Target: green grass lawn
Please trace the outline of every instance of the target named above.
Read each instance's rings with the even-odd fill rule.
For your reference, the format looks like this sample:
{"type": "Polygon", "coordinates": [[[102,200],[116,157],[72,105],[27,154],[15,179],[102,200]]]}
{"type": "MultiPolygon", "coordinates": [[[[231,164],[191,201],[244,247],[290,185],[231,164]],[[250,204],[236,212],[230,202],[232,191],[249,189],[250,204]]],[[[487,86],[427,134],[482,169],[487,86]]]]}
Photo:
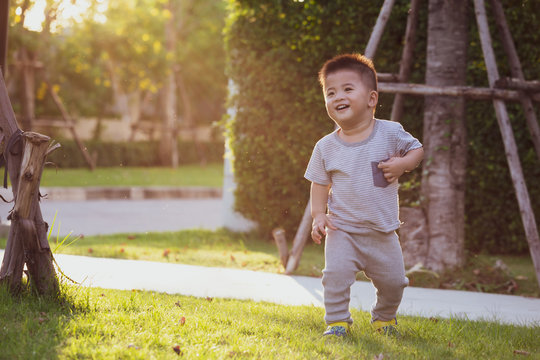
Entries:
{"type": "MultiPolygon", "coordinates": [[[[176,263],[205,266],[237,268],[277,273],[284,271],[283,267],[280,263],[277,249],[272,241],[261,239],[254,234],[236,233],[222,229],[215,231],[194,229],[175,232],[128,234],[124,234],[93,236],[86,236],[77,240],[68,246],[61,246],[56,252],[66,254],[152,261],[176,263]]],[[[297,274],[311,276],[319,276],[324,265],[323,252],[323,246],[306,246],[297,274]]],[[[53,235],[50,241],[52,250],[56,247],[55,242],[60,243],[62,239],[56,240],[53,235]]],[[[6,239],[0,239],[0,247],[4,246],[6,239]]],[[[69,243],[73,238],[66,240],[65,244],[69,243]]]]}
{"type": "Polygon", "coordinates": [[[470,321],[400,316],[401,338],[387,338],[371,331],[369,324],[369,313],[352,309],[355,322],[348,338],[323,338],[323,309],[311,306],[287,306],[256,302],[222,299],[207,299],[148,292],[107,290],[96,288],[90,289],[64,285],[61,302],[25,293],[15,297],[0,287],[0,359],[206,359],[467,359],[493,359],[540,358],[540,327],[529,328],[470,321]]]}
{"type": "Polygon", "coordinates": [[[56,169],[51,167],[45,167],[41,182],[41,186],[46,187],[62,187],[109,186],[197,186],[220,187],[223,185],[223,164],[217,163],[204,166],[194,165],[181,166],[176,169],[164,167],[114,167],[98,168],[93,171],[83,168],[56,169]]]}
{"type": "MultiPolygon", "coordinates": [[[[276,246],[270,239],[262,239],[255,234],[236,233],[224,230],[211,231],[194,229],[175,232],[89,236],[78,239],[68,246],[63,245],[56,251],[60,253],[87,256],[166,262],[205,266],[234,268],[277,273],[282,273],[284,269],[280,262],[276,246]]],[[[411,286],[463,290],[540,297],[540,292],[531,258],[527,254],[520,256],[470,255],[465,266],[454,271],[443,274],[438,278],[421,273],[414,273],[409,275],[411,286]],[[498,260],[508,267],[503,269],[496,265],[498,260]]],[[[299,275],[319,277],[324,266],[324,250],[322,245],[316,245],[310,242],[305,248],[298,268],[294,274],[299,275]]],[[[63,239],[55,239],[54,234],[50,240],[52,250],[63,239]]],[[[5,247],[6,239],[0,239],[0,249],[5,247]]],[[[358,280],[367,280],[360,272],[358,280]]],[[[65,244],[76,238],[72,237],[65,244]]]]}

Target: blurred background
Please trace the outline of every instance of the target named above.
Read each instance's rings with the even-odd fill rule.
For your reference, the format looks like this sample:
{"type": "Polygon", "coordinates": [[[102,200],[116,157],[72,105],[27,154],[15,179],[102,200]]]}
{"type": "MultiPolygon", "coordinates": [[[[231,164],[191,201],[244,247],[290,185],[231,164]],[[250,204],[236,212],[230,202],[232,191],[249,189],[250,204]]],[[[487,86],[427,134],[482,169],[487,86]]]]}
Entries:
{"type": "Polygon", "coordinates": [[[82,167],[88,165],[74,143],[73,130],[84,143],[97,166],[176,166],[180,164],[222,162],[223,146],[222,132],[215,125],[223,116],[226,96],[225,55],[223,43],[223,29],[225,18],[225,2],[208,0],[186,1],[136,0],[11,0],[10,7],[7,72],[5,77],[14,109],[21,127],[48,135],[61,142],[63,148],[50,158],[60,167],[82,167]]]}

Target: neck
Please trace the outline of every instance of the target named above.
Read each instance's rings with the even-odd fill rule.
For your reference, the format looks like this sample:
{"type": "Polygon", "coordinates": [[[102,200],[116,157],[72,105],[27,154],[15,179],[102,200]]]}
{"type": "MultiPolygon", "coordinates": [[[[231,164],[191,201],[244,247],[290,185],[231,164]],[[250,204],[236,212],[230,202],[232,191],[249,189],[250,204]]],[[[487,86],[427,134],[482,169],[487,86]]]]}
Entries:
{"type": "Polygon", "coordinates": [[[351,127],[340,127],[341,137],[345,140],[351,142],[355,142],[362,141],[369,137],[373,128],[375,120],[373,116],[365,121],[360,122],[351,127]]]}

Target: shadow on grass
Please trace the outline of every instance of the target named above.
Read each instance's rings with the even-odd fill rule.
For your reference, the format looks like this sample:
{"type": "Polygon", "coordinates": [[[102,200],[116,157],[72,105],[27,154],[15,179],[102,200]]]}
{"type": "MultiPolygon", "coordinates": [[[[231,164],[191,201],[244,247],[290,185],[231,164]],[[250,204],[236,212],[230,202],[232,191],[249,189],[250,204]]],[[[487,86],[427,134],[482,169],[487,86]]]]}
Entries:
{"type": "Polygon", "coordinates": [[[66,325],[72,317],[89,310],[89,303],[76,299],[78,291],[85,292],[84,288],[61,286],[61,294],[56,297],[46,297],[40,296],[30,289],[25,287],[19,294],[12,294],[4,283],[0,287],[0,339],[0,359],[32,359],[36,358],[49,359],[58,359],[58,349],[62,346],[66,336],[65,331],[66,325]]]}

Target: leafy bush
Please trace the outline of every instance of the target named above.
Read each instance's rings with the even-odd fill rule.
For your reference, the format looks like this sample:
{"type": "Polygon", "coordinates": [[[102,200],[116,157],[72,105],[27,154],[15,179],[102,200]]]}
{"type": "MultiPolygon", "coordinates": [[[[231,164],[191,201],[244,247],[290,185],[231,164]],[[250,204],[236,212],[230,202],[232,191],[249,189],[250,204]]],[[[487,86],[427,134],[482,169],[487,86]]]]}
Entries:
{"type": "MultiPolygon", "coordinates": [[[[120,166],[156,166],[160,165],[158,151],[159,143],[156,141],[134,142],[124,142],[120,143],[96,141],[90,141],[85,144],[91,156],[96,156],[97,160],[97,166],[103,167],[120,166]]],[[[207,162],[219,162],[223,160],[224,144],[220,141],[199,144],[199,150],[193,142],[183,142],[178,142],[179,156],[179,160],[180,164],[195,164],[200,162],[201,157],[204,157],[207,162]]],[[[48,160],[63,168],[86,167],[87,165],[76,143],[72,140],[63,139],[58,141],[62,146],[51,154],[48,158],[48,160]]]]}
{"type": "MultiPolygon", "coordinates": [[[[363,51],[382,5],[382,1],[336,0],[331,2],[320,0],[291,1],[265,0],[229,0],[229,20],[226,27],[226,45],[229,58],[228,74],[237,87],[237,93],[229,102],[238,109],[236,116],[227,120],[227,129],[235,159],[234,168],[237,182],[236,209],[259,224],[262,231],[267,234],[274,226],[284,226],[290,235],[295,232],[309,197],[309,184],[303,177],[314,143],[334,127],[326,115],[321,91],[317,82],[317,73],[325,60],[339,53],[363,51]]],[[[466,219],[467,247],[474,251],[484,250],[495,252],[522,252],[527,246],[491,101],[468,101],[467,118],[469,140],[466,219]]],[[[539,2],[507,0],[503,2],[527,80],[540,78],[540,50],[537,46],[539,35],[536,17],[540,10],[539,2]]],[[[375,65],[380,72],[398,73],[408,7],[408,2],[395,5],[375,58],[375,65]]],[[[540,188],[532,187],[540,172],[523,116],[515,106],[509,106],[533,205],[540,224],[540,188]]],[[[468,84],[478,86],[487,86],[487,78],[476,27],[472,24],[468,76],[468,84]]],[[[425,69],[427,6],[422,4],[413,71],[411,81],[423,84],[425,69]]],[[[423,101],[421,97],[407,97],[403,122],[407,130],[420,139],[422,134],[423,101]]],[[[419,172],[403,177],[402,205],[418,204],[419,172]]],[[[376,117],[389,119],[393,96],[381,93],[376,117]]],[[[500,45],[495,42],[501,74],[509,74],[500,45]]]]}

